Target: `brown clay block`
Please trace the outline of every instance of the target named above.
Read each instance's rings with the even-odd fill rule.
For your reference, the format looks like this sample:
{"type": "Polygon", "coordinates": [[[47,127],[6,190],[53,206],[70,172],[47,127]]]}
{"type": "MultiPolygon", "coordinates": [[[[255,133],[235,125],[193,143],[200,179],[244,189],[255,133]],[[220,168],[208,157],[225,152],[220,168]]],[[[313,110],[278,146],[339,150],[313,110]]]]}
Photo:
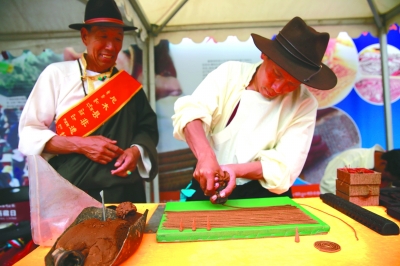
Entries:
{"type": "Polygon", "coordinates": [[[336,191],[336,195],[342,198],[360,206],[379,206],[379,196],[368,196],[370,197],[362,196],[350,196],[343,193],[337,190],[336,191]]]}
{"type": "Polygon", "coordinates": [[[367,195],[374,196],[379,196],[380,188],[378,184],[358,185],[351,185],[342,181],[338,179],[336,181],[336,189],[345,194],[351,196],[369,196],[367,195]]]}
{"type": "Polygon", "coordinates": [[[345,182],[351,185],[358,184],[380,184],[381,182],[381,173],[377,172],[369,173],[350,173],[346,171],[346,167],[341,169],[337,169],[337,179],[338,179],[345,182]]]}

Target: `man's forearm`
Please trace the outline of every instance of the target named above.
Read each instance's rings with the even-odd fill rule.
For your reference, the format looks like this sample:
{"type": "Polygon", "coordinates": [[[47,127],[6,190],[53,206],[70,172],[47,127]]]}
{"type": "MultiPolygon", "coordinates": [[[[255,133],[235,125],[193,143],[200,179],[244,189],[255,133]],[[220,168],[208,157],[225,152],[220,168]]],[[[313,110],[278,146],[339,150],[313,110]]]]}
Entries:
{"type": "Polygon", "coordinates": [[[43,151],[47,153],[58,154],[62,154],[75,153],[84,155],[93,161],[103,164],[109,163],[112,160],[118,157],[124,153],[124,150],[117,146],[117,140],[112,140],[100,135],[96,136],[80,137],[76,136],[72,137],[55,136],[47,142],[45,146],[43,151]]]}
{"type": "Polygon", "coordinates": [[[202,126],[202,121],[197,119],[197,120],[192,121],[185,126],[184,131],[186,141],[192,151],[197,159],[200,160],[207,157],[207,156],[211,156],[215,157],[215,154],[208,141],[202,126]]]}
{"type": "Polygon", "coordinates": [[[235,172],[236,176],[236,177],[240,177],[247,178],[252,180],[256,180],[263,179],[263,175],[262,166],[260,161],[256,161],[254,162],[245,163],[239,164],[232,164],[226,165],[230,168],[235,172]]]}
{"type": "Polygon", "coordinates": [[[43,152],[53,154],[61,154],[78,153],[79,147],[78,149],[78,144],[81,138],[82,137],[65,137],[56,135],[48,141],[45,146],[43,150],[43,152]]]}

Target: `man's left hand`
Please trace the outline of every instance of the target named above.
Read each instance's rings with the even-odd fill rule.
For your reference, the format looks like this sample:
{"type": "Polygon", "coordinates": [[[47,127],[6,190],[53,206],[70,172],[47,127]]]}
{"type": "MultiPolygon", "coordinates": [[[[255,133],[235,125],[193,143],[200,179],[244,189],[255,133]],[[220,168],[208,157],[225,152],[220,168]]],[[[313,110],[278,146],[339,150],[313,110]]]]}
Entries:
{"type": "Polygon", "coordinates": [[[115,164],[113,165],[117,168],[116,169],[111,171],[111,174],[116,175],[122,177],[126,177],[132,172],[136,169],[138,160],[141,155],[139,150],[136,146],[132,146],[124,151],[122,155],[119,156],[115,164]]]}

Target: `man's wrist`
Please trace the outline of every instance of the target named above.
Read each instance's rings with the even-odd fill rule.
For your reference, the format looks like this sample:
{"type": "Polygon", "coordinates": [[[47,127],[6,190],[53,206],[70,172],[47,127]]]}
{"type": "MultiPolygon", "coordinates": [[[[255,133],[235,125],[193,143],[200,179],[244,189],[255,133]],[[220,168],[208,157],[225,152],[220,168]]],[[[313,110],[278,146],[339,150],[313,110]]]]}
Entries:
{"type": "Polygon", "coordinates": [[[217,160],[215,154],[213,150],[208,150],[210,151],[200,151],[196,153],[198,154],[195,154],[197,159],[202,161],[203,160],[211,160],[209,159],[217,160]]]}
{"type": "Polygon", "coordinates": [[[141,156],[141,152],[140,151],[139,146],[135,145],[133,145],[129,148],[127,148],[131,150],[133,155],[138,158],[141,156]]]}

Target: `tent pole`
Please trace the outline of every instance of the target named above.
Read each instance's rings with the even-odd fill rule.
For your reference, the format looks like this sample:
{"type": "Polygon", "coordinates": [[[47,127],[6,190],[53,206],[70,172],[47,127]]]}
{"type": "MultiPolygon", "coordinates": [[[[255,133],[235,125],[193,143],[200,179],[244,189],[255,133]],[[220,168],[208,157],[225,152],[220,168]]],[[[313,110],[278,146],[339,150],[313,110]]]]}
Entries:
{"type": "Polygon", "coordinates": [[[189,0],[182,0],[174,9],[162,23],[161,25],[157,27],[155,31],[153,33],[154,36],[157,36],[163,29],[167,24],[178,12],[188,1],[189,0]]]}
{"type": "Polygon", "coordinates": [[[130,3],[133,9],[138,16],[142,24],[147,32],[149,32],[151,31],[151,27],[146,16],[141,7],[136,0],[129,0],[130,3]]]}
{"type": "MultiPolygon", "coordinates": [[[[143,49],[142,50],[142,85],[148,99],[149,99],[149,83],[148,64],[149,66],[148,59],[148,40],[147,38],[143,44],[142,42],[140,46],[138,42],[139,48],[143,49]]],[[[151,203],[151,183],[149,182],[144,182],[146,201],[147,203],[151,203]]]]}
{"type": "Polygon", "coordinates": [[[380,48],[381,60],[382,82],[383,87],[384,107],[385,122],[386,134],[386,149],[390,150],[394,148],[393,143],[392,114],[391,109],[390,88],[388,63],[387,45],[387,41],[386,26],[384,21],[380,17],[375,4],[374,0],[367,0],[371,10],[374,16],[375,23],[378,28],[379,32],[380,48]]]}
{"type": "MultiPolygon", "coordinates": [[[[150,104],[154,111],[156,112],[156,95],[155,90],[156,92],[155,83],[155,65],[154,44],[154,36],[150,35],[148,37],[148,63],[149,91],[149,98],[150,104]]],[[[153,188],[153,195],[154,203],[158,203],[160,202],[159,191],[159,178],[158,174],[152,182],[153,188]]]]}
{"type": "Polygon", "coordinates": [[[388,63],[387,40],[387,36],[384,28],[379,30],[380,34],[379,38],[380,40],[381,66],[382,66],[382,82],[383,86],[384,106],[385,120],[386,130],[386,140],[387,150],[392,150],[394,147],[393,140],[393,136],[392,115],[391,108],[390,85],[389,74],[388,63]]]}

